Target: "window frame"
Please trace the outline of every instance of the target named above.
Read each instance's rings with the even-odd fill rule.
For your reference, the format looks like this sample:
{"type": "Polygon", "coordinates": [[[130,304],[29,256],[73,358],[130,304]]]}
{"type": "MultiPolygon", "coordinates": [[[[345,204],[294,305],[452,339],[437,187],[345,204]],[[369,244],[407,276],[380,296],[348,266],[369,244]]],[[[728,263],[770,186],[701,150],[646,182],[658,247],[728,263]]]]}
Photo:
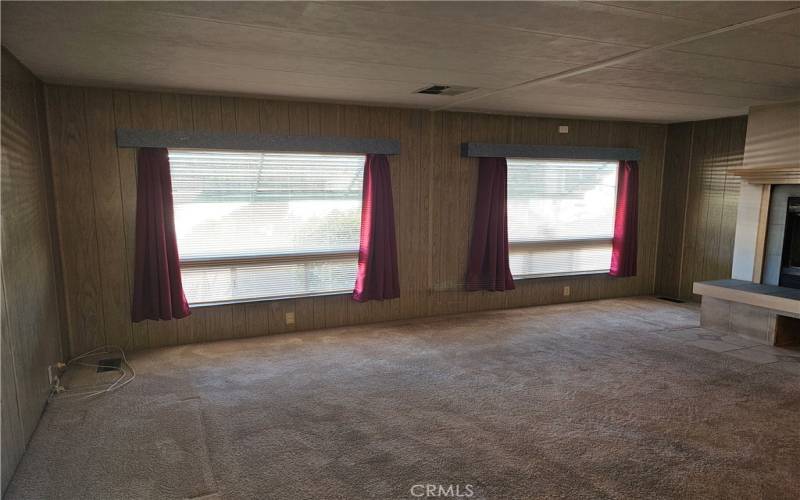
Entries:
{"type": "MultiPolygon", "coordinates": [[[[184,269],[198,269],[229,268],[238,265],[244,266],[253,265],[267,265],[271,264],[317,262],[324,260],[340,260],[351,257],[357,267],[360,251],[357,247],[355,250],[338,250],[290,253],[262,253],[247,255],[243,255],[208,257],[193,257],[179,258],[179,266],[182,280],[184,269]]],[[[290,299],[350,295],[355,285],[355,280],[352,285],[347,288],[306,293],[296,293],[248,298],[238,298],[227,300],[196,302],[188,302],[192,309],[216,306],[274,301],[290,299]]],[[[167,151],[193,152],[197,151],[208,152],[232,152],[301,155],[349,156],[359,157],[365,160],[367,153],[347,153],[304,151],[266,151],[176,147],[167,151]]],[[[360,199],[363,208],[363,192],[360,199]]]]}
{"type": "MultiPolygon", "coordinates": [[[[510,258],[513,249],[525,248],[534,249],[559,248],[572,249],[584,247],[597,247],[601,244],[613,245],[613,230],[610,238],[574,238],[547,240],[524,240],[508,241],[510,258]]],[[[516,275],[512,273],[513,280],[526,280],[563,277],[578,276],[607,275],[610,270],[610,260],[609,269],[603,269],[567,272],[539,273],[516,275]]],[[[614,160],[602,159],[587,159],[528,157],[507,157],[506,161],[512,160],[582,162],[610,163],[614,160]]],[[[619,183],[615,181],[614,192],[615,208],[619,187],[619,183]]],[[[508,188],[508,175],[506,182],[508,188]]]]}

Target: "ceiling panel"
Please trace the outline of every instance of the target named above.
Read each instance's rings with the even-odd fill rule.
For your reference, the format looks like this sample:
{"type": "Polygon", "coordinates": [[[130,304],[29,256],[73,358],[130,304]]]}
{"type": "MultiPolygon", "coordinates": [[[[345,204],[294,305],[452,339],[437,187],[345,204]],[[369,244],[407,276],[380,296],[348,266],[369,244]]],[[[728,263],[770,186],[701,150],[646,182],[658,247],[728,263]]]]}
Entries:
{"type": "Polygon", "coordinates": [[[386,14],[403,14],[421,19],[426,18],[445,20],[465,24],[468,28],[472,26],[494,26],[574,38],[637,46],[649,46],[713,29],[715,25],[702,22],[679,19],[668,19],[663,16],[598,3],[580,2],[361,2],[353,4],[365,9],[378,10],[386,14]]]}
{"type": "Polygon", "coordinates": [[[745,113],[750,105],[800,98],[800,44],[798,13],[653,52],[637,53],[648,47],[675,41],[799,6],[800,2],[738,2],[734,3],[662,2],[167,2],[2,2],[2,43],[45,81],[120,87],[182,90],[423,107],[639,120],[668,122],[745,113]],[[434,83],[478,87],[475,92],[454,98],[414,94],[415,89],[434,83]],[[568,77],[560,73],[574,69],[583,73],[568,77]]]}
{"type": "Polygon", "coordinates": [[[796,16],[789,16],[777,19],[759,25],[758,28],[761,31],[767,31],[776,33],[780,33],[792,35],[800,37],[800,19],[796,16]]]}
{"type": "MultiPolygon", "coordinates": [[[[800,40],[797,36],[748,28],[744,28],[693,42],[683,44],[673,50],[683,52],[696,53],[741,60],[754,61],[800,68],[800,40]]],[[[783,20],[793,19],[800,24],[800,13],[783,20]]]]}
{"type": "Polygon", "coordinates": [[[613,67],[627,68],[642,71],[649,71],[656,75],[663,74],[663,78],[668,79],[678,76],[714,78],[719,80],[780,86],[796,89],[800,88],[800,68],[790,67],[757,62],[672,51],[659,51],[654,53],[643,55],[632,60],[614,64],[613,67]]]}
{"type": "MultiPolygon", "coordinates": [[[[511,29],[500,26],[473,25],[467,28],[448,19],[404,15],[357,8],[336,2],[306,3],[301,14],[277,15],[272,10],[277,3],[279,14],[285,11],[280,2],[211,2],[201,10],[202,17],[220,22],[307,34],[313,34],[331,38],[390,44],[394,47],[418,48],[430,51],[457,50],[467,54],[481,53],[502,54],[507,57],[535,57],[566,61],[588,62],[629,52],[636,47],[511,29]]],[[[196,4],[152,2],[144,8],[161,14],[187,16],[198,21],[196,4]]]]}
{"type": "MultiPolygon", "coordinates": [[[[57,79],[63,76],[54,70],[56,61],[66,61],[93,54],[98,74],[117,57],[122,63],[161,64],[167,71],[171,62],[181,59],[224,62],[234,65],[253,65],[264,68],[272,67],[279,71],[292,71],[299,67],[310,74],[327,74],[325,67],[341,66],[330,71],[341,73],[348,67],[360,68],[360,73],[350,76],[371,79],[397,79],[402,72],[401,80],[429,82],[435,77],[448,83],[471,86],[497,86],[528,79],[573,67],[574,63],[532,57],[518,58],[487,52],[466,51],[460,48],[433,51],[419,48],[278,30],[258,29],[248,25],[237,25],[180,17],[166,17],[148,9],[131,9],[124,5],[111,5],[111,11],[102,16],[84,6],[70,5],[66,8],[53,9],[42,3],[32,6],[17,4],[4,8],[3,37],[10,49],[21,58],[30,53],[31,69],[46,78],[57,79]],[[26,15],[9,22],[19,8],[23,8],[26,15]],[[52,26],[46,38],[39,35],[42,26],[52,26]],[[59,47],[59,54],[53,53],[53,47],[59,47]],[[455,81],[448,80],[455,74],[459,75],[455,81]]],[[[197,78],[202,82],[202,74],[198,71],[197,78]]]]}
{"type": "Polygon", "coordinates": [[[601,84],[625,87],[645,90],[666,91],[674,91],[692,94],[698,99],[711,99],[715,96],[736,98],[745,105],[749,102],[760,101],[783,101],[800,99],[800,87],[777,86],[726,80],[712,77],[700,77],[682,74],[666,74],[651,71],[609,67],[601,69],[562,80],[566,83],[601,84]]]}
{"type": "Polygon", "coordinates": [[[545,83],[536,87],[520,91],[520,93],[528,93],[536,91],[544,91],[553,95],[591,96],[600,99],[623,99],[639,105],[644,105],[651,102],[679,105],[698,105],[708,107],[717,107],[723,109],[737,109],[746,114],[748,106],[755,101],[759,105],[764,101],[745,98],[678,91],[598,83],[587,83],[577,82],[572,79],[566,79],[561,81],[545,83]]]}
{"type": "Polygon", "coordinates": [[[596,118],[667,123],[705,119],[709,116],[720,117],[742,115],[741,109],[723,109],[698,105],[688,105],[634,102],[626,99],[602,98],[586,95],[563,94],[551,91],[547,91],[524,96],[520,96],[505,94],[489,96],[484,99],[466,104],[459,110],[491,113],[493,112],[514,114],[561,117],[566,118],[596,118]],[[660,117],[657,121],[652,118],[654,113],[660,117]]]}
{"type": "Polygon", "coordinates": [[[607,3],[623,8],[706,23],[721,27],[743,22],[751,19],[781,12],[800,5],[799,1],[765,1],[761,2],[735,1],[613,1],[607,3]]]}

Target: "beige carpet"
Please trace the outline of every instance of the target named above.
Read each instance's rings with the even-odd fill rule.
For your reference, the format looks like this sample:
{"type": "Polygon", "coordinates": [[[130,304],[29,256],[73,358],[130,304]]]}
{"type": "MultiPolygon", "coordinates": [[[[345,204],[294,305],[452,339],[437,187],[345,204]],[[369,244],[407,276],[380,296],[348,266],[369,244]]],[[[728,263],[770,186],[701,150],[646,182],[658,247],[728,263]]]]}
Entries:
{"type": "Polygon", "coordinates": [[[473,498],[800,498],[800,374],[779,368],[793,358],[764,365],[687,344],[686,335],[696,335],[697,309],[648,298],[639,298],[501,311],[179,347],[136,353],[131,360],[138,372],[137,380],[117,393],[86,403],[58,401],[50,405],[8,490],[6,498],[239,498],[314,499],[411,498],[417,483],[459,487],[459,493],[474,492],[473,498]]]}

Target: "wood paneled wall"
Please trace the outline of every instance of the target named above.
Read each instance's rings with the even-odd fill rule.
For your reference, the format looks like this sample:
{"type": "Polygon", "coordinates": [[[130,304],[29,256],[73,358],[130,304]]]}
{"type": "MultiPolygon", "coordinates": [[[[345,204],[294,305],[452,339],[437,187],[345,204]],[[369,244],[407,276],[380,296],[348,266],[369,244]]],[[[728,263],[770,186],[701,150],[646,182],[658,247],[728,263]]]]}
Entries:
{"type": "Polygon", "coordinates": [[[36,427],[50,391],[47,367],[61,359],[61,330],[60,325],[58,275],[54,254],[52,197],[44,120],[44,97],[42,84],[3,48],[2,55],[2,205],[0,209],[2,230],[2,269],[0,276],[2,287],[1,317],[2,355],[2,489],[5,490],[30,437],[36,427]]]}
{"type": "Polygon", "coordinates": [[[666,125],[502,116],[227,97],[140,92],[60,86],[47,86],[47,103],[66,292],[71,353],[81,352],[103,343],[139,348],[260,335],[450,313],[653,293],[666,125]],[[382,302],[355,303],[345,295],[196,308],[189,319],[132,324],[129,318],[132,283],[136,188],[134,151],[115,147],[114,130],[119,127],[397,138],[401,141],[401,155],[390,158],[392,174],[400,261],[401,299],[382,302]],[[462,291],[477,179],[477,160],[461,158],[459,145],[467,141],[501,142],[642,148],[639,242],[639,277],[614,279],[604,275],[519,281],[514,292],[499,293],[462,291]],[[285,326],[285,312],[295,312],[296,325],[285,326]],[[557,125],[570,125],[570,134],[558,134],[557,125]],[[571,286],[571,296],[563,297],[563,286],[571,286]]]}
{"type": "Polygon", "coordinates": [[[668,129],[662,202],[662,212],[656,293],[673,298],[696,299],[692,292],[692,284],[696,281],[730,278],[731,274],[740,182],[739,178],[730,174],[729,169],[742,164],[747,126],[747,116],[669,125],[668,129]]]}

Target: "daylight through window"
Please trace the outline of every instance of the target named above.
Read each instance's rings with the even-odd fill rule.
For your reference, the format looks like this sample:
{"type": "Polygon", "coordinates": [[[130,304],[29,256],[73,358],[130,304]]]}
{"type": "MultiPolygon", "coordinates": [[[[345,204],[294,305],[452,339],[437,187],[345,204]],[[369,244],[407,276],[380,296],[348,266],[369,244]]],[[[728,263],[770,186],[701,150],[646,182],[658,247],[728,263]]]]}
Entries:
{"type": "Polygon", "coordinates": [[[610,266],[616,196],[617,162],[597,161],[517,159],[508,158],[508,223],[511,270],[514,278],[606,272],[610,266]]]}
{"type": "Polygon", "coordinates": [[[192,150],[169,150],[177,235],[184,289],[189,302],[193,305],[348,292],[352,290],[356,275],[360,228],[364,155],[302,154],[192,150]]]}

